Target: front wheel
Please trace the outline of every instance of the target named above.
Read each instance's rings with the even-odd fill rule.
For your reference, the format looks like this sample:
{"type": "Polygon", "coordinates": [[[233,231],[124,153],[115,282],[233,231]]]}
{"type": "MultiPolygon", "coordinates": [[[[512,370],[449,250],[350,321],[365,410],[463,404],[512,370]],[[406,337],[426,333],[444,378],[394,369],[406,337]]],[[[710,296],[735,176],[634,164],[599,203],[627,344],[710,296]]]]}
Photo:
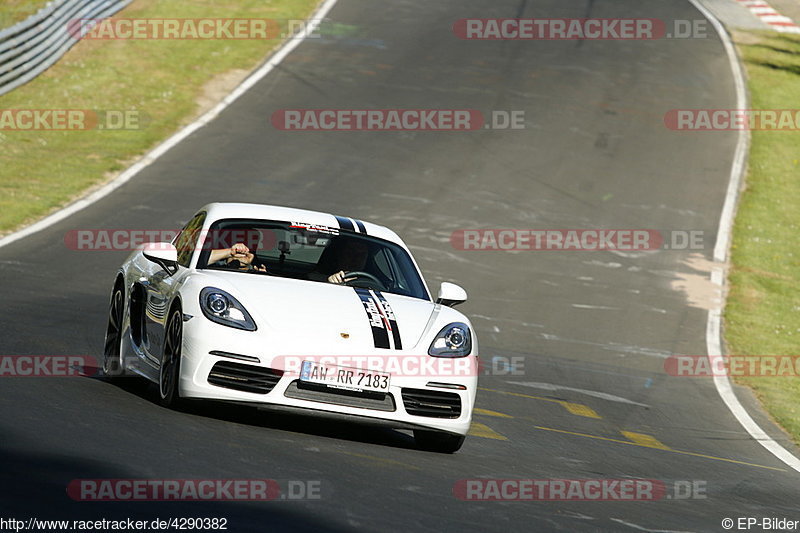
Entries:
{"type": "Polygon", "coordinates": [[[417,444],[421,449],[440,453],[453,453],[459,450],[465,441],[465,436],[435,431],[419,430],[414,430],[414,437],[417,444]]]}
{"type": "Polygon", "coordinates": [[[124,306],[124,299],[123,286],[117,282],[112,293],[110,303],[107,328],[104,345],[104,354],[102,366],[104,375],[110,378],[118,377],[124,374],[124,370],[121,363],[121,351],[122,329],[124,306]]]}
{"type": "Polygon", "coordinates": [[[172,313],[167,323],[165,335],[164,352],[161,364],[159,379],[159,403],[166,407],[176,407],[180,400],[179,386],[183,328],[183,316],[180,309],[176,308],[172,313]]]}

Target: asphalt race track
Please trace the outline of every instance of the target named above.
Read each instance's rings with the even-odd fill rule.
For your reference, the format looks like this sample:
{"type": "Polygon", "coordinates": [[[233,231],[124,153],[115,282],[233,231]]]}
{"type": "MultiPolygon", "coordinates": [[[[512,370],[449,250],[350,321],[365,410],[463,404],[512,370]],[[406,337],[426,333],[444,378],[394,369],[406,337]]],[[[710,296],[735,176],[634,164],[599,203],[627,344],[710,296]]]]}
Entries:
{"type": "MultiPolygon", "coordinates": [[[[97,520],[103,518],[227,517],[230,531],[722,531],[721,519],[747,516],[800,518],[798,475],[748,436],[723,404],[709,379],[668,377],[663,364],[669,354],[704,355],[708,271],[736,139],[734,133],[680,133],[665,128],[663,114],[673,108],[734,108],[735,97],[729,65],[719,38],[709,29],[708,39],[633,41],[468,41],[455,38],[450,27],[457,18],[560,17],[699,19],[701,14],[685,0],[397,0],[390,2],[340,0],[328,17],[346,32],[304,42],[271,73],[214,121],[185,140],[113,194],[49,229],[0,249],[0,349],[3,354],[101,354],[112,277],[127,253],[70,251],[63,244],[69,230],[104,228],[165,229],[180,227],[200,205],[213,201],[246,201],[310,208],[382,223],[396,230],[409,244],[434,290],[443,279],[463,284],[471,298],[461,308],[476,324],[483,360],[497,362],[481,380],[474,430],[459,453],[443,455],[419,451],[409,433],[214,405],[176,412],[158,406],[153,388],[136,379],[118,385],[99,378],[1,380],[0,395],[1,510],[4,516],[97,520]],[[76,478],[173,478],[315,480],[322,486],[320,499],[258,503],[77,502],[66,496],[66,484],[76,478]],[[640,253],[459,251],[450,245],[451,232],[467,228],[644,228],[704,231],[703,250],[640,253]],[[272,112],[291,108],[427,108],[525,111],[525,129],[463,132],[285,132],[271,127],[272,112]],[[643,478],[663,481],[670,493],[675,482],[697,481],[706,498],[665,497],[657,501],[480,502],[458,500],[452,490],[458,480],[476,478],[591,479],[643,478]],[[513,373],[500,363],[514,357],[522,361],[513,373]]],[[[757,421],[785,446],[787,439],[761,412],[747,391],[737,392],[757,421]]]]}

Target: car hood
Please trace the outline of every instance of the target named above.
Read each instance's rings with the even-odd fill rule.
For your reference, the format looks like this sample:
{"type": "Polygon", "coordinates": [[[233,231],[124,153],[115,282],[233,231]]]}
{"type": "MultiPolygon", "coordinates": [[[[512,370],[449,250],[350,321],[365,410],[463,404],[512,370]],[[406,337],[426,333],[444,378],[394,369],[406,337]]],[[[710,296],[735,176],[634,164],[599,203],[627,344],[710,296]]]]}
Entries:
{"type": "Polygon", "coordinates": [[[284,348],[284,354],[331,354],[364,355],[398,350],[412,351],[430,326],[436,305],[430,301],[394,294],[326,283],[238,273],[220,273],[234,295],[253,317],[260,331],[266,331],[266,336],[274,336],[284,348]]]}

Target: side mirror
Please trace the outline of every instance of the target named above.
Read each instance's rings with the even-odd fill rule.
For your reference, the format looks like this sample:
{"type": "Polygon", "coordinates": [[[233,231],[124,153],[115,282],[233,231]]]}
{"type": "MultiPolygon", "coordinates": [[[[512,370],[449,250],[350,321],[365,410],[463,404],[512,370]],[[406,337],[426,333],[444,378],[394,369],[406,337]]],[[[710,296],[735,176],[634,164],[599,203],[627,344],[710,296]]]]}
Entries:
{"type": "Polygon", "coordinates": [[[143,256],[147,259],[159,265],[171,275],[175,274],[178,269],[178,252],[174,245],[170,243],[146,243],[143,249],[143,256]]]}
{"type": "Polygon", "coordinates": [[[437,298],[436,303],[452,307],[466,301],[468,297],[466,291],[458,285],[448,282],[442,282],[437,298]]]}

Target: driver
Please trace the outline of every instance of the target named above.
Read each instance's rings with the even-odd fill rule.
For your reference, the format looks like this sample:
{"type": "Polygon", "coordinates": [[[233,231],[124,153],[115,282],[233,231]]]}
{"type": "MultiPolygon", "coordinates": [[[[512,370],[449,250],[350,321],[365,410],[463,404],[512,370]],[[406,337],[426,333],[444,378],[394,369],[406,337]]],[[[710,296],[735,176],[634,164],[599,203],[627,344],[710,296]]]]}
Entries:
{"type": "Polygon", "coordinates": [[[352,271],[363,271],[367,263],[369,248],[365,242],[356,240],[347,240],[344,244],[336,249],[335,259],[335,263],[340,270],[330,275],[327,279],[329,283],[342,284],[356,279],[355,277],[345,278],[346,273],[352,271]]]}
{"type": "Polygon", "coordinates": [[[369,246],[366,242],[342,236],[335,238],[327,247],[314,270],[307,274],[308,280],[338,284],[344,284],[357,278],[354,277],[346,277],[347,272],[364,270],[369,256],[369,246]]]}

